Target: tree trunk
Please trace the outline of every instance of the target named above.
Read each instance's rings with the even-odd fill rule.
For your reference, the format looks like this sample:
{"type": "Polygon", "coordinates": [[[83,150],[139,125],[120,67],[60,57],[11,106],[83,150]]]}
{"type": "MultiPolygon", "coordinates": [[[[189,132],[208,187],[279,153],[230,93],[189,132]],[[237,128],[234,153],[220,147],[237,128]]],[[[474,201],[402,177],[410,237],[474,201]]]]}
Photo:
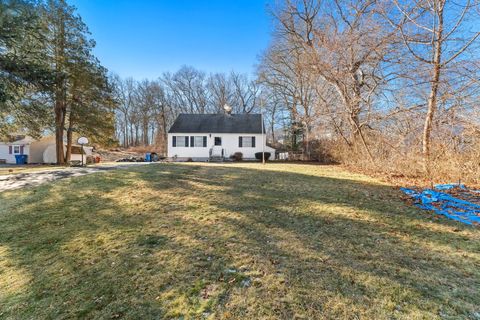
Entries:
{"type": "Polygon", "coordinates": [[[143,144],[146,146],[150,145],[149,144],[149,127],[148,122],[145,122],[144,125],[144,139],[143,144]]]}
{"type": "MultiPolygon", "coordinates": [[[[349,111],[350,109],[349,119],[351,127],[352,133],[352,138],[353,142],[352,144],[356,150],[359,143],[363,146],[372,165],[375,165],[375,162],[367,143],[361,127],[359,117],[359,113],[361,109],[359,96],[355,96],[354,105],[350,105],[349,111]]],[[[359,89],[354,89],[357,90],[359,89]]],[[[349,100],[344,100],[347,101],[349,100]]]]}
{"type": "Polygon", "coordinates": [[[162,134],[163,132],[162,151],[163,155],[167,155],[168,144],[168,140],[167,123],[164,109],[162,112],[162,134]]]}
{"type": "Polygon", "coordinates": [[[65,163],[64,143],[63,139],[65,127],[66,110],[65,105],[65,97],[66,95],[64,86],[62,81],[60,82],[63,84],[58,84],[58,87],[56,91],[55,104],[55,120],[56,154],[57,164],[62,165],[66,164],[65,163]]]}
{"type": "Polygon", "coordinates": [[[151,130],[151,140],[150,140],[152,145],[153,145],[155,137],[155,127],[152,123],[151,130]]]}
{"type": "Polygon", "coordinates": [[[272,143],[275,143],[275,131],[274,133],[275,123],[273,116],[272,118],[271,125],[271,129],[272,143]]]}
{"type": "Polygon", "coordinates": [[[73,133],[74,119],[73,110],[71,110],[69,116],[69,120],[67,132],[67,140],[66,153],[65,160],[67,164],[70,162],[71,158],[71,151],[72,147],[73,133]]]}
{"type": "Polygon", "coordinates": [[[65,159],[66,157],[66,163],[69,163],[71,159],[72,140],[73,138],[73,128],[71,128],[70,125],[67,131],[67,139],[66,154],[65,159]]]}
{"type": "Polygon", "coordinates": [[[128,146],[133,146],[134,144],[134,132],[133,125],[134,124],[130,123],[130,145],[128,146]]]}
{"type": "Polygon", "coordinates": [[[423,163],[425,172],[429,175],[431,168],[431,136],[433,121],[437,105],[438,82],[440,78],[440,69],[435,68],[434,72],[434,76],[432,81],[432,85],[430,93],[428,100],[428,107],[427,114],[425,119],[423,131],[422,142],[423,163]]]}
{"type": "Polygon", "coordinates": [[[297,122],[298,114],[296,108],[296,100],[293,100],[291,112],[291,117],[292,121],[291,130],[292,137],[291,138],[292,147],[292,151],[296,151],[297,141],[298,127],[297,122]]]}
{"type": "Polygon", "coordinates": [[[128,139],[128,118],[126,113],[125,112],[124,120],[125,120],[124,137],[124,147],[128,148],[129,144],[128,139]]]}
{"type": "Polygon", "coordinates": [[[430,175],[431,171],[431,135],[434,117],[437,107],[438,88],[440,83],[441,69],[442,44],[443,24],[443,6],[441,6],[438,11],[438,26],[435,32],[436,41],[433,50],[433,72],[431,82],[431,88],[428,100],[428,108],[424,124],[422,140],[423,166],[427,175],[430,175]]]}
{"type": "Polygon", "coordinates": [[[64,72],[65,74],[65,22],[63,13],[60,8],[58,11],[57,31],[54,42],[55,50],[55,69],[56,73],[55,88],[54,94],[55,94],[54,110],[55,116],[55,130],[56,152],[56,160],[57,164],[61,165],[65,164],[64,153],[64,145],[63,138],[65,126],[66,98],[66,86],[64,72]]]}
{"type": "Polygon", "coordinates": [[[56,150],[56,154],[57,164],[62,165],[65,163],[64,158],[64,147],[63,138],[64,128],[64,124],[62,119],[64,119],[63,114],[63,110],[64,109],[57,105],[59,105],[60,101],[56,100],[55,115],[55,132],[56,150]]]}
{"type": "Polygon", "coordinates": [[[133,145],[138,146],[139,144],[139,128],[137,124],[135,127],[135,144],[133,145]]]}

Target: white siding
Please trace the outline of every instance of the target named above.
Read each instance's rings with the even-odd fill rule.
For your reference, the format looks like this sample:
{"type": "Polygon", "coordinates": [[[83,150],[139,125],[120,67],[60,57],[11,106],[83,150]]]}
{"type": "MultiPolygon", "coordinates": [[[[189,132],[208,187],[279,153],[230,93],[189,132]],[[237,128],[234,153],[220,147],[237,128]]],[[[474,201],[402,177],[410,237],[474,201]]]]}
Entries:
{"type": "MultiPolygon", "coordinates": [[[[42,162],[44,163],[53,164],[57,162],[56,150],[56,146],[53,142],[53,144],[48,145],[43,152],[42,157],[42,162]]],[[[94,148],[85,146],[84,149],[85,155],[83,155],[83,159],[85,161],[86,161],[86,157],[92,155],[92,151],[93,149],[94,148]]],[[[80,154],[71,154],[70,160],[73,161],[81,161],[82,157],[82,155],[80,154]]],[[[66,145],[64,148],[64,156],[66,153],[66,145]]]]}
{"type": "Polygon", "coordinates": [[[43,155],[44,152],[47,147],[51,145],[55,145],[55,138],[53,137],[46,137],[36,141],[32,142],[31,147],[29,159],[29,163],[42,163],[44,162],[43,155]]]}
{"type": "MultiPolygon", "coordinates": [[[[0,159],[5,159],[7,163],[11,164],[15,164],[16,163],[15,154],[9,154],[9,146],[12,145],[10,146],[16,145],[15,143],[11,144],[8,144],[0,143],[0,159]]],[[[29,155],[30,153],[30,146],[28,145],[24,145],[23,155],[29,155]]]]}
{"type": "MultiPolygon", "coordinates": [[[[214,141],[215,137],[222,137],[222,147],[225,153],[225,159],[237,152],[241,152],[244,159],[254,159],[256,152],[262,152],[262,134],[234,134],[226,133],[218,134],[190,133],[186,134],[176,133],[168,133],[168,157],[172,158],[176,156],[177,158],[184,159],[190,158],[200,160],[208,158],[210,149],[214,146],[214,141]],[[190,136],[207,136],[207,147],[190,147],[190,136]],[[189,136],[189,147],[173,147],[173,136],[180,137],[189,136]],[[242,136],[255,137],[255,147],[239,147],[239,137],[242,136]]],[[[265,147],[265,152],[272,152],[273,148],[265,147]]],[[[273,158],[273,153],[271,158],[273,158]]]]}

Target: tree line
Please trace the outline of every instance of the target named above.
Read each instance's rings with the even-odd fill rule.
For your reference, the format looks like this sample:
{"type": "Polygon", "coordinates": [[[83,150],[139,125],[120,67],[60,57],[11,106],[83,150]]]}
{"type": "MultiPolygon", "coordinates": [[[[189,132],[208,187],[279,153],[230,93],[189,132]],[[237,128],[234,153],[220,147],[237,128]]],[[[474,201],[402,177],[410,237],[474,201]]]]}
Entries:
{"type": "Polygon", "coordinates": [[[70,160],[74,135],[87,135],[96,143],[108,144],[114,141],[114,109],[116,105],[111,84],[106,70],[92,53],[95,43],[80,16],[76,14],[75,8],[67,4],[65,0],[30,1],[26,0],[8,0],[0,2],[0,133],[4,136],[19,131],[28,133],[34,136],[39,136],[48,131],[55,132],[57,162],[62,165],[70,160]]]}
{"type": "Polygon", "coordinates": [[[124,79],[116,76],[112,79],[116,89],[116,99],[119,103],[116,113],[116,131],[119,142],[126,147],[144,146],[155,145],[159,151],[165,153],[168,129],[179,113],[223,113],[225,104],[231,106],[233,113],[245,113],[260,112],[262,102],[266,101],[265,92],[256,79],[248,77],[248,75],[234,72],[209,74],[189,66],[185,66],[173,73],[165,73],[156,80],[148,80],[138,81],[130,78],[124,79]]]}

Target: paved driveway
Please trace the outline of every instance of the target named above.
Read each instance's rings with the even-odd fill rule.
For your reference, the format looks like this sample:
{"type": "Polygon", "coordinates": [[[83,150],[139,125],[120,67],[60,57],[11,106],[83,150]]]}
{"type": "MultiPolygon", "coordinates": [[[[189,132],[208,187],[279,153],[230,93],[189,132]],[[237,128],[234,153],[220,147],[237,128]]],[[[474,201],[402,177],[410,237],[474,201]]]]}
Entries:
{"type": "Polygon", "coordinates": [[[144,165],[149,163],[123,163],[120,165],[96,166],[81,168],[74,167],[50,170],[35,172],[23,173],[7,175],[0,175],[0,192],[17,189],[25,187],[37,186],[46,183],[61,179],[72,177],[80,176],[106,171],[133,166],[144,165]]]}

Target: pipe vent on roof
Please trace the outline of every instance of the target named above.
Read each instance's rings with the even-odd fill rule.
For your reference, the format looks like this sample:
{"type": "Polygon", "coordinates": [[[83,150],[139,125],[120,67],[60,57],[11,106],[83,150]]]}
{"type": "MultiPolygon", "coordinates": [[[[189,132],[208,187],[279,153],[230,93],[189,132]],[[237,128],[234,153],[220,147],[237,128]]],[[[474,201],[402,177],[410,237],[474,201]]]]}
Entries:
{"type": "Polygon", "coordinates": [[[227,104],[226,104],[223,106],[225,113],[226,114],[230,115],[232,111],[232,107],[227,104]]]}

